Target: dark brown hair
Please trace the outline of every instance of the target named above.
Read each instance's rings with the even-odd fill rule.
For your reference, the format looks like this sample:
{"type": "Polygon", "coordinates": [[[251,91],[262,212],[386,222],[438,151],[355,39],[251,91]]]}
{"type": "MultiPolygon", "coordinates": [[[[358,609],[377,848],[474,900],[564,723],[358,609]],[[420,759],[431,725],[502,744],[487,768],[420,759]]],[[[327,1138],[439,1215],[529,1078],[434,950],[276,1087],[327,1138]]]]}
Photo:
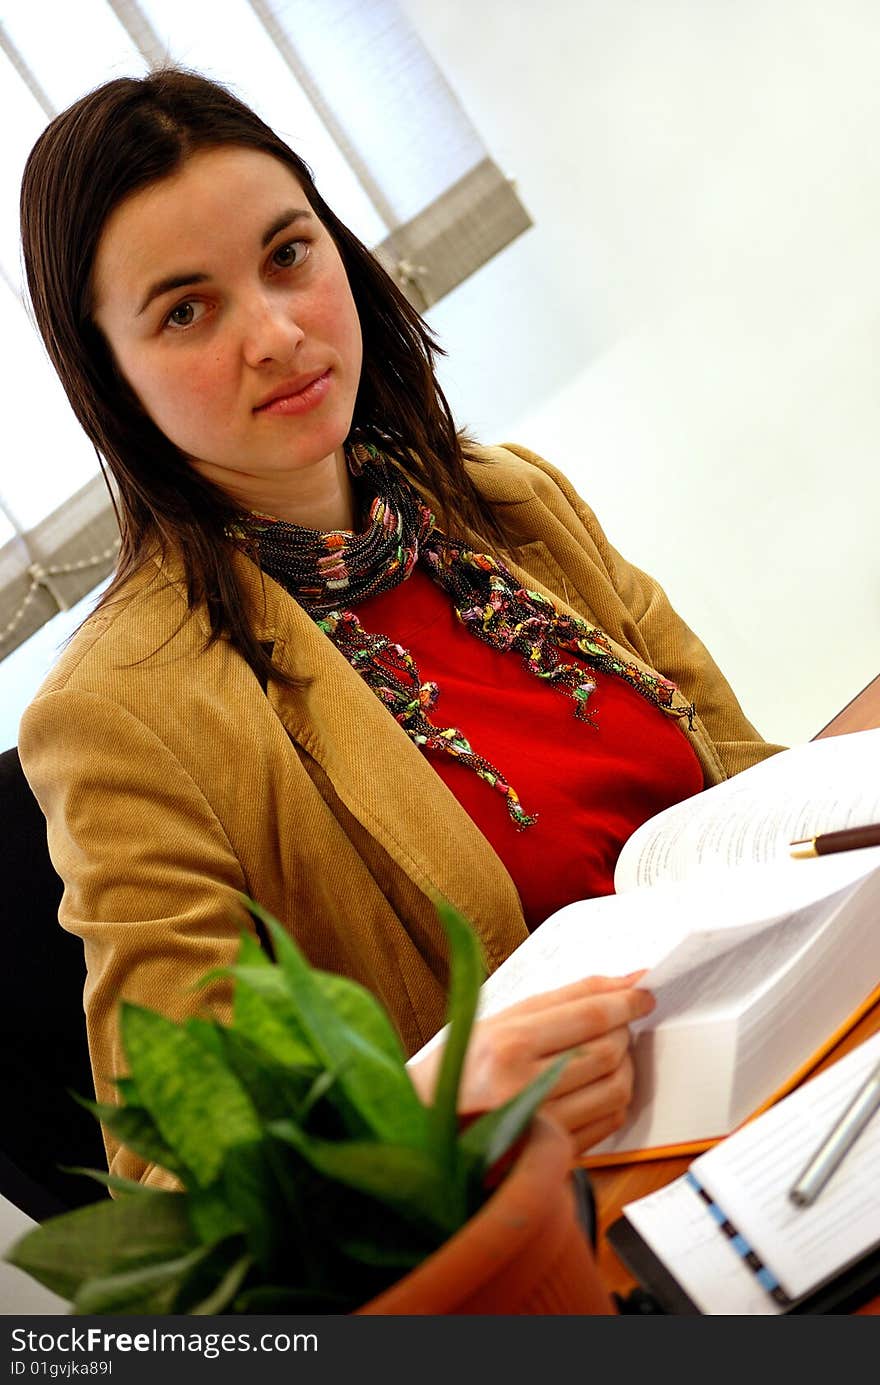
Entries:
{"type": "Polygon", "coordinates": [[[309,168],[260,118],[225,87],[189,71],[168,68],[141,78],[114,79],[85,96],[48,124],[28,157],[21,188],[21,225],[25,270],[37,325],[75,413],[96,450],[113,497],[122,537],[117,571],[102,600],[108,601],[151,554],[176,548],[186,565],[189,608],[204,602],[210,615],[211,639],[229,638],[262,680],[278,674],[255,637],[229,554],[225,530],[237,508],[223,490],[201,476],[149,418],[115,365],[110,349],[92,317],[92,272],[100,235],[110,213],[129,195],[176,172],[192,153],[225,145],[251,147],[272,155],[290,168],[342,257],[360,320],[365,355],[349,440],[374,443],[433,494],[450,528],[469,527],[503,549],[503,529],[464,469],[463,443],[434,372],[435,354],[442,352],[429,328],[370,252],[334,214],[317,191],[309,168]]]}

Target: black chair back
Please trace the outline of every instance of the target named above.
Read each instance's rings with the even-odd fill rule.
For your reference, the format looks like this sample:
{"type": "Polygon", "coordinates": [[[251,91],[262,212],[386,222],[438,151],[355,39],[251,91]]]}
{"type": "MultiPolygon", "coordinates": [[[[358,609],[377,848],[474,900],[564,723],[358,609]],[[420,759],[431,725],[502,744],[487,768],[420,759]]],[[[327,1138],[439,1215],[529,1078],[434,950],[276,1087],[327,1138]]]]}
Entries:
{"type": "Polygon", "coordinates": [[[92,1179],[63,1172],[58,1165],[107,1168],[99,1123],[69,1093],[94,1097],[82,1001],[85,968],[82,942],[59,926],[57,913],[63,887],[48,854],[45,820],[23,773],[16,748],[0,753],[0,820],[3,842],[2,901],[0,908],[5,965],[0,1020],[0,1080],[4,1110],[0,1143],[0,1193],[37,1221],[106,1196],[104,1189],[92,1179]]]}

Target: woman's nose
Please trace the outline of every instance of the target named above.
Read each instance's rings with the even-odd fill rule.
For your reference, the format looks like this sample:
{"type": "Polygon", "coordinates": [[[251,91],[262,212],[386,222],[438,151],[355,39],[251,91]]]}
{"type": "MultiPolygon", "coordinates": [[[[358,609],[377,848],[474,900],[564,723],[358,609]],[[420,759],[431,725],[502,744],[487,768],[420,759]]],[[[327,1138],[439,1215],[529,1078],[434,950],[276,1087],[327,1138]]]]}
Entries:
{"type": "Polygon", "coordinates": [[[262,292],[253,296],[243,307],[243,354],[248,365],[258,366],[267,361],[287,361],[304,339],[305,334],[298,322],[290,300],[262,292]]]}

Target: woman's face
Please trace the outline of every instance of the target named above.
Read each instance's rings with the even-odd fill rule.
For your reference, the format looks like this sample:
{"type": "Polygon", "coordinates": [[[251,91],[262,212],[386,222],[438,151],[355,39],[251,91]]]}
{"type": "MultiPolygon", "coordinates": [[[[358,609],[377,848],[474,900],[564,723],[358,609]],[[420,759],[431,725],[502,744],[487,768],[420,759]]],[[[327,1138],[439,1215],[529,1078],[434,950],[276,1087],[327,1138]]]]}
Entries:
{"type": "Polygon", "coordinates": [[[248,506],[283,515],[295,487],[313,485],[321,471],[340,470],[342,445],[350,428],[363,357],[360,324],[342,261],[331,237],[313,213],[297,179],[287,166],[264,152],[244,147],[225,146],[194,154],[177,173],[128,197],[109,216],[99,242],[93,274],[94,316],[122,372],[152,420],[201,473],[248,506]]]}

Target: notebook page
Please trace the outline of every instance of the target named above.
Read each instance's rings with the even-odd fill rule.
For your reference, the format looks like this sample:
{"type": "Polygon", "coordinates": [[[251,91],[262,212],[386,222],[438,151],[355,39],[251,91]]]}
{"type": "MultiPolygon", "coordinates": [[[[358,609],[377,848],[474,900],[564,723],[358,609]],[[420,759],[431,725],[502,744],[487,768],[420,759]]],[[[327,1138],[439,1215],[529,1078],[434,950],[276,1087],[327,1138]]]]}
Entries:
{"type": "Polygon", "coordinates": [[[623,1210],[627,1218],[700,1310],[706,1314],[779,1316],[783,1311],[766,1292],[710,1216],[700,1195],[681,1177],[655,1192],[625,1206],[623,1210]]]}
{"type": "Polygon", "coordinates": [[[880,1162],[880,1113],[870,1122],[813,1205],[799,1209],[789,1201],[788,1192],[811,1155],[874,1065],[880,1060],[880,1033],[824,1072],[795,1091],[777,1105],[693,1162],[690,1170],[774,1274],[790,1298],[799,1299],[880,1243],[880,1198],[876,1187],[880,1162]]]}

